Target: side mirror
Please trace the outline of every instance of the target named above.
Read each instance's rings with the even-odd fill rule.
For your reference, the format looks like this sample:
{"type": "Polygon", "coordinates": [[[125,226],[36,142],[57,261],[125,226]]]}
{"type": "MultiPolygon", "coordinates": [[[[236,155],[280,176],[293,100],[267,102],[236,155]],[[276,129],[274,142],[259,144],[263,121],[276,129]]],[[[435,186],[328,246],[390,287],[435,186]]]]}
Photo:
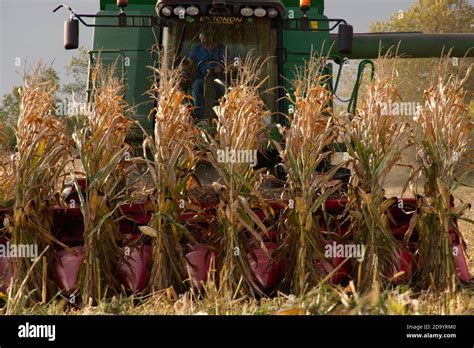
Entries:
{"type": "Polygon", "coordinates": [[[73,19],[69,19],[64,22],[64,48],[67,50],[77,49],[79,46],[79,20],[72,18],[73,19]]]}
{"type": "Polygon", "coordinates": [[[350,54],[352,53],[353,41],[353,26],[346,24],[341,24],[338,28],[338,49],[341,54],[350,54]]]}

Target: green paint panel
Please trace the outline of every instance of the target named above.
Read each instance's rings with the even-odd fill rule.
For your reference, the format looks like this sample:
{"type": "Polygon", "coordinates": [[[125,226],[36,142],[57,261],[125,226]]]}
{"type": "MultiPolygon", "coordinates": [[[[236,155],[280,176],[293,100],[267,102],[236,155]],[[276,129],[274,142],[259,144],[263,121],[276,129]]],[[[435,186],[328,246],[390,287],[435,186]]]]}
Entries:
{"type": "MultiPolygon", "coordinates": [[[[102,58],[105,64],[111,64],[116,61],[127,86],[126,99],[129,104],[136,107],[136,114],[134,117],[139,120],[143,128],[151,130],[153,127],[153,123],[148,116],[153,105],[146,93],[150,89],[152,81],[152,70],[148,67],[153,66],[154,62],[151,55],[151,49],[155,42],[155,37],[151,28],[108,28],[96,27],[94,31],[94,37],[93,48],[95,52],[102,51],[102,58]]],[[[154,8],[146,10],[132,10],[128,7],[126,13],[130,15],[155,15],[154,8]]],[[[96,23],[105,24],[112,24],[115,20],[106,18],[98,18],[96,23]]],[[[118,11],[101,11],[97,14],[116,14],[118,11]]],[[[154,28],[155,34],[159,39],[159,28],[154,28]]]]}
{"type": "MultiPolygon", "coordinates": [[[[290,90],[290,82],[294,76],[294,72],[297,67],[303,66],[308,59],[312,50],[317,54],[328,54],[330,50],[330,34],[326,31],[319,32],[313,31],[309,31],[305,32],[301,31],[285,30],[283,33],[283,43],[285,51],[285,55],[286,59],[283,65],[283,74],[285,78],[285,86],[286,90],[290,90]]],[[[286,7],[286,18],[301,18],[303,15],[298,6],[300,1],[293,1],[294,7],[286,7]]],[[[320,14],[316,8],[312,8],[307,14],[310,19],[327,19],[327,17],[320,14]]],[[[329,22],[310,22],[309,25],[313,25],[320,29],[329,29],[329,22]]],[[[284,104],[285,112],[289,106],[289,104],[286,100],[284,104]]]]}
{"type": "MultiPolygon", "coordinates": [[[[386,53],[388,49],[397,48],[398,54],[405,58],[437,58],[446,53],[452,48],[451,57],[474,57],[474,35],[461,33],[455,34],[432,34],[410,33],[372,33],[370,34],[355,34],[353,44],[353,52],[346,56],[351,59],[363,59],[367,58],[374,59],[386,53]]],[[[331,35],[331,39],[334,43],[333,49],[337,52],[337,35],[331,35]]]]}
{"type": "MultiPolygon", "coordinates": [[[[129,0],[129,5],[126,9],[128,13],[129,8],[130,9],[135,9],[139,8],[147,10],[150,9],[151,6],[153,9],[157,2],[157,0],[129,0]]],[[[103,10],[117,10],[118,8],[116,5],[116,0],[101,0],[100,3],[100,9],[103,10]]]]}

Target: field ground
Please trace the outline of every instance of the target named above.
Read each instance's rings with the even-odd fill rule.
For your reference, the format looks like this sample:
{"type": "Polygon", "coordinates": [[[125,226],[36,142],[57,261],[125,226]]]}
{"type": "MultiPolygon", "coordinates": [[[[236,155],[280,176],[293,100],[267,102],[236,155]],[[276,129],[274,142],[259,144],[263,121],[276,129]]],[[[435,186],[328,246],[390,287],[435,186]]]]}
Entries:
{"type": "Polygon", "coordinates": [[[326,286],[322,286],[311,290],[305,297],[297,298],[281,294],[275,297],[256,300],[243,297],[230,300],[212,292],[202,299],[198,299],[195,295],[188,293],[179,298],[169,291],[164,291],[145,298],[113,298],[107,301],[103,301],[96,306],[88,306],[81,308],[68,308],[64,299],[49,305],[37,305],[34,309],[16,310],[14,314],[59,315],[192,315],[367,315],[406,315],[431,314],[474,315],[474,285],[471,283],[451,294],[445,293],[436,296],[432,295],[415,293],[406,286],[401,286],[380,292],[374,291],[364,295],[358,294],[351,286],[334,288],[326,286]]]}

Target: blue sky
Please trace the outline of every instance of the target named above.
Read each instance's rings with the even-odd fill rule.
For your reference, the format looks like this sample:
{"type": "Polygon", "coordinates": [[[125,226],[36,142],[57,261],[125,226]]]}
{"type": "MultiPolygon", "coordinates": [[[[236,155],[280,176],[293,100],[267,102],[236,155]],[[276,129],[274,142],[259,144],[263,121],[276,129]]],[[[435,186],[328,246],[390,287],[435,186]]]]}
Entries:
{"type": "MultiPolygon", "coordinates": [[[[63,23],[67,16],[66,10],[53,14],[52,11],[57,5],[61,4],[63,0],[0,0],[0,96],[11,91],[12,86],[21,84],[21,73],[26,62],[33,63],[40,59],[51,64],[59,73],[62,81],[68,81],[64,73],[64,67],[73,55],[75,51],[65,51],[62,46],[63,37],[63,23]],[[15,65],[17,57],[21,59],[21,67],[15,65]]],[[[326,14],[330,17],[344,18],[355,27],[355,32],[367,32],[370,24],[375,21],[389,19],[390,15],[399,10],[408,8],[417,0],[326,0],[326,14]]],[[[79,13],[95,13],[99,6],[99,0],[64,0],[79,13]]],[[[80,38],[82,46],[90,47],[92,40],[92,29],[81,27],[80,38]]],[[[474,6],[474,0],[470,1],[474,6]]]]}

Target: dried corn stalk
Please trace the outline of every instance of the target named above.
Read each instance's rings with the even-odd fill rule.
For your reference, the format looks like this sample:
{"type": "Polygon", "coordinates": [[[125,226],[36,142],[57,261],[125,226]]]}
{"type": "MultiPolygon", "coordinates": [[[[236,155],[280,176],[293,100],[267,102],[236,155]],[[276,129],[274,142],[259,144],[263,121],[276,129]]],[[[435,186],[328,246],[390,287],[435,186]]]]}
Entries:
{"type": "Polygon", "coordinates": [[[389,210],[396,201],[395,197],[387,200],[384,196],[384,186],[388,174],[400,160],[402,151],[412,144],[412,132],[407,123],[396,120],[395,116],[384,113],[384,107],[400,100],[394,81],[398,75],[393,65],[394,59],[388,55],[379,58],[374,79],[367,85],[367,92],[356,112],[346,124],[344,140],[353,169],[353,173],[349,187],[349,206],[352,221],[351,228],[356,238],[357,243],[362,243],[365,247],[365,256],[358,273],[358,285],[365,290],[382,283],[384,279],[392,276],[399,270],[399,260],[400,246],[393,236],[389,227],[390,214],[389,210]]]}
{"type": "Polygon", "coordinates": [[[287,188],[294,206],[288,208],[288,231],[285,242],[286,247],[289,251],[286,280],[294,294],[302,294],[307,290],[313,287],[321,280],[321,276],[316,265],[323,257],[324,242],[319,222],[315,215],[316,211],[322,209],[327,198],[340,188],[340,183],[331,179],[339,167],[335,166],[324,173],[316,173],[317,168],[322,166],[332,153],[328,148],[338,137],[332,117],[331,101],[332,97],[328,85],[328,76],[324,75],[327,59],[322,56],[317,56],[313,53],[310,58],[301,69],[297,70],[292,85],[295,95],[289,99],[294,108],[294,115],[288,114],[287,118],[290,124],[288,129],[283,130],[285,149],[278,146],[287,174],[287,188]]]}
{"type": "Polygon", "coordinates": [[[156,106],[151,113],[155,120],[154,137],[148,136],[144,142],[144,158],[152,158],[146,161],[152,178],[154,191],[150,196],[154,209],[154,214],[149,225],[152,229],[142,230],[152,237],[152,267],[150,280],[151,290],[157,290],[172,287],[177,291],[182,291],[187,277],[186,264],[181,243],[193,240],[180,216],[185,206],[185,189],[187,180],[193,172],[197,159],[194,150],[195,137],[197,133],[192,121],[192,106],[189,102],[189,98],[181,88],[182,76],[180,69],[170,69],[161,62],[160,66],[154,70],[155,82],[150,92],[156,102],[156,106]]]}
{"type": "Polygon", "coordinates": [[[100,59],[93,70],[91,79],[93,88],[92,99],[93,104],[88,106],[82,121],[77,123],[83,125],[75,130],[73,137],[88,185],[86,191],[81,193],[76,174],[72,173],[76,188],[79,193],[80,205],[84,220],[84,237],[85,261],[81,269],[80,285],[83,298],[86,302],[99,300],[106,295],[120,292],[120,286],[118,277],[119,263],[124,257],[124,252],[120,246],[119,241],[121,237],[119,231],[117,209],[130,200],[123,183],[131,168],[126,162],[129,156],[129,147],[126,143],[126,136],[132,122],[127,116],[128,106],[124,99],[124,87],[115,74],[115,65],[108,68],[102,67],[100,59]]]}
{"type": "Polygon", "coordinates": [[[260,59],[255,59],[251,52],[237,68],[236,78],[230,82],[230,86],[216,108],[217,122],[217,133],[215,138],[209,134],[205,135],[208,150],[207,158],[219,174],[225,188],[221,192],[221,199],[217,211],[217,217],[219,222],[217,243],[221,245],[221,251],[218,264],[220,268],[219,280],[223,293],[231,296],[240,289],[251,295],[258,291],[258,287],[254,282],[247,256],[252,254],[252,250],[256,247],[261,247],[266,250],[258,231],[267,232],[265,227],[258,216],[250,209],[255,203],[261,208],[265,209],[263,198],[258,191],[262,172],[254,169],[257,159],[257,151],[261,149],[263,140],[262,135],[266,129],[265,118],[270,116],[260,95],[260,89],[264,84],[266,80],[261,80],[263,64],[260,59]]]}
{"type": "MultiPolygon", "coordinates": [[[[41,269],[40,263],[33,267],[35,259],[26,257],[15,258],[13,265],[13,283],[12,292],[14,305],[22,305],[24,299],[29,297],[33,300],[45,299],[45,291],[52,295],[52,284],[49,280],[51,273],[49,267],[53,262],[53,246],[59,243],[51,233],[53,218],[52,206],[59,203],[59,195],[57,191],[59,180],[68,162],[68,151],[69,143],[66,135],[64,122],[56,117],[54,108],[56,89],[41,81],[42,66],[38,65],[32,75],[25,81],[25,85],[20,89],[20,113],[16,130],[17,145],[18,151],[14,156],[13,171],[14,199],[13,216],[6,224],[7,229],[11,234],[11,243],[17,245],[30,245],[36,248],[38,254],[47,250],[43,257],[47,257],[48,270],[41,269]],[[43,278],[44,271],[49,276],[43,278]]],[[[30,255],[36,257],[40,255],[30,255]]]]}

